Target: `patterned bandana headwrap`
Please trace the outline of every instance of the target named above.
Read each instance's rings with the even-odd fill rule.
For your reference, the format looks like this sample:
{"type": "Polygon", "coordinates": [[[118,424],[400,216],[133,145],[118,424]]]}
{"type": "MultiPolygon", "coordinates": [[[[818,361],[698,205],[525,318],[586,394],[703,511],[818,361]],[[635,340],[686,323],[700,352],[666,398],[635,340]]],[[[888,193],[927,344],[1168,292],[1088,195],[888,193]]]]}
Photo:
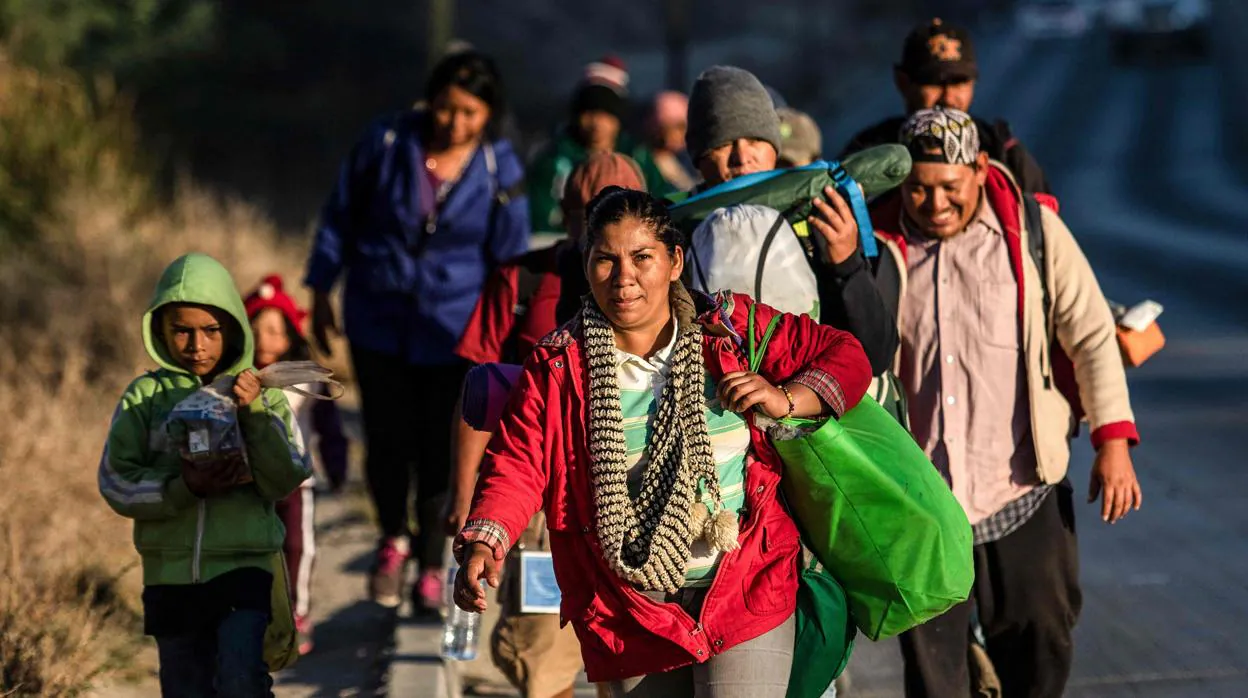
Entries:
{"type": "Polygon", "coordinates": [[[937,107],[918,111],[909,118],[901,128],[900,139],[910,152],[913,161],[960,165],[974,165],[981,149],[977,126],[969,115],[962,111],[937,107]]]}

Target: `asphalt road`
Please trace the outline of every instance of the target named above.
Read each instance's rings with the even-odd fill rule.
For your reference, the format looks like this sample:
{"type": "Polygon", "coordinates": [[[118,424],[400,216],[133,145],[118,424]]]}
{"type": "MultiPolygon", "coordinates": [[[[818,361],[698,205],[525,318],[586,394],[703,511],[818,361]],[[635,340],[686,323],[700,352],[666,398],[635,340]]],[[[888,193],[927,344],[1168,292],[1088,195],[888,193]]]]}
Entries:
{"type": "MultiPolygon", "coordinates": [[[[1093,506],[1078,509],[1085,606],[1076,634],[1077,654],[1068,696],[1227,696],[1248,696],[1248,484],[1244,440],[1248,427],[1248,183],[1232,170],[1220,114],[1217,67],[1209,65],[1114,66],[1105,39],[1095,34],[1072,40],[1032,42],[1007,30],[976,37],[982,74],[973,111],[980,116],[1006,119],[1043,166],[1061,201],[1061,212],[1092,263],[1107,296],[1129,304],[1149,297],[1163,304],[1168,347],[1145,366],[1128,373],[1143,444],[1133,453],[1146,498],[1142,511],[1111,527],[1101,523],[1093,506]]],[[[897,643],[861,642],[850,666],[854,698],[901,696],[897,643]]],[[[834,152],[858,128],[899,109],[886,66],[878,72],[879,90],[866,92],[852,110],[821,118],[828,150],[834,152]]],[[[1077,491],[1085,491],[1092,451],[1083,438],[1073,458],[1071,476],[1077,491]]]]}

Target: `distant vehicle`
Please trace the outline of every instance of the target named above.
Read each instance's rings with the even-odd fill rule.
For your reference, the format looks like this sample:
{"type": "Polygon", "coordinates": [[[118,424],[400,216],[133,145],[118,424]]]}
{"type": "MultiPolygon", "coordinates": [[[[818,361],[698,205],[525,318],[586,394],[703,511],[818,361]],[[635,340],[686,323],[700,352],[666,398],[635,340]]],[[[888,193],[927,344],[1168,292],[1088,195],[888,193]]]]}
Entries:
{"type": "Polygon", "coordinates": [[[1073,0],[1034,0],[1018,4],[1015,12],[1016,24],[1023,35],[1033,38],[1069,38],[1081,36],[1087,32],[1093,23],[1093,14],[1086,1],[1080,2],[1073,0]]]}
{"type": "Polygon", "coordinates": [[[1118,62],[1131,63],[1146,58],[1178,55],[1196,59],[1205,58],[1209,49],[1208,32],[1211,12],[1209,0],[1110,0],[1104,7],[1103,14],[1105,25],[1109,33],[1114,57],[1118,62]]]}

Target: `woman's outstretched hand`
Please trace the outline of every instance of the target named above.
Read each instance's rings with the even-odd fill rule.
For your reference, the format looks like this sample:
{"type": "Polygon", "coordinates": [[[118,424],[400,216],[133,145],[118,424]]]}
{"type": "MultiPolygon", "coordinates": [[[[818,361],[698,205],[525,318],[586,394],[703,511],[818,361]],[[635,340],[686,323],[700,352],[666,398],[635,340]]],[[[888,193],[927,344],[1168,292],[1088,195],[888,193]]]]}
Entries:
{"type": "Polygon", "coordinates": [[[459,569],[455,580],[453,598],[457,606],[465,611],[480,613],[487,609],[485,592],[480,583],[484,579],[491,587],[498,588],[500,581],[500,561],[496,560],[491,548],[481,543],[476,543],[471,545],[465,562],[459,569]]]}

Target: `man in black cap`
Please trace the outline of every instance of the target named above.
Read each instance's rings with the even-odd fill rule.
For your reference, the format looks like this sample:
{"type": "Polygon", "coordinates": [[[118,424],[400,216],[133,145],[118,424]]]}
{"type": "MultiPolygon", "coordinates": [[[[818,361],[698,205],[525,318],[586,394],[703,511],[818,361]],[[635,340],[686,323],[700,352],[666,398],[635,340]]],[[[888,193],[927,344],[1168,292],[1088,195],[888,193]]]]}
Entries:
{"type": "MultiPolygon", "coordinates": [[[[905,40],[901,61],[894,69],[894,83],[903,99],[907,115],[937,106],[968,112],[972,104],[978,72],[974,48],[968,31],[964,28],[945,23],[938,17],[913,29],[905,40]]],[[[976,118],[982,150],[993,159],[1005,164],[1023,190],[1029,193],[1051,193],[1045,175],[1033,157],[1011,133],[1008,124],[1002,120],[991,122],[976,118]]],[[[894,116],[861,132],[851,140],[840,157],[877,145],[898,142],[900,129],[908,116],[894,116]]]]}

